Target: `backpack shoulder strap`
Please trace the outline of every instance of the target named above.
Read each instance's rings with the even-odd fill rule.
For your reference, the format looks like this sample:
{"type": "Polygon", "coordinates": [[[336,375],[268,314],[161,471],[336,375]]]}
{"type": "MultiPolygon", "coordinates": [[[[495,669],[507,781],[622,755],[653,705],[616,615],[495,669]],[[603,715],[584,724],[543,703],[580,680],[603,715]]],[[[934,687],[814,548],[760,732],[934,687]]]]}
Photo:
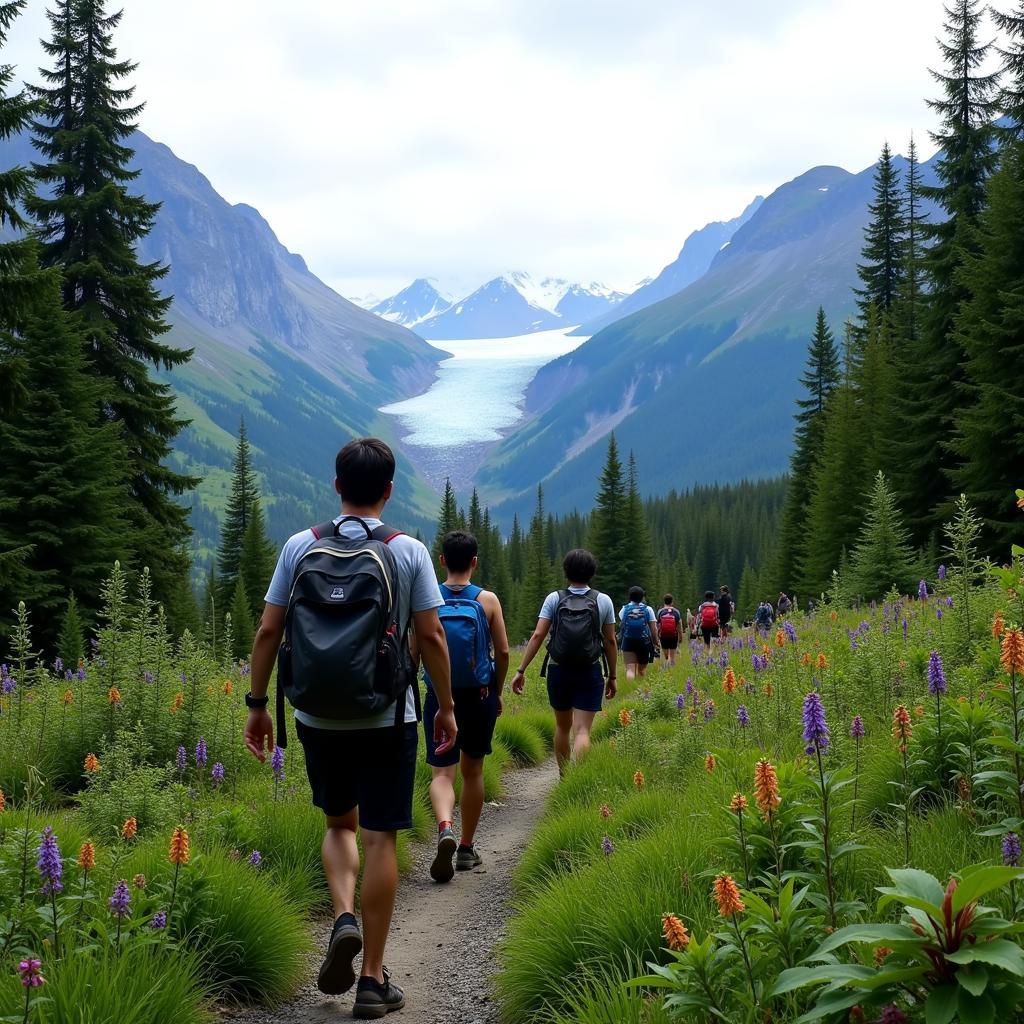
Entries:
{"type": "Polygon", "coordinates": [[[370,532],[370,538],[385,544],[388,544],[398,536],[402,536],[403,532],[395,529],[382,523],[381,525],[370,532]]]}
{"type": "Polygon", "coordinates": [[[313,534],[316,540],[321,540],[326,537],[330,537],[336,535],[336,525],[333,519],[320,524],[310,527],[310,530],[313,534]]]}
{"type": "Polygon", "coordinates": [[[473,584],[468,584],[463,589],[458,596],[470,601],[479,601],[479,598],[483,591],[483,588],[473,584]]]}

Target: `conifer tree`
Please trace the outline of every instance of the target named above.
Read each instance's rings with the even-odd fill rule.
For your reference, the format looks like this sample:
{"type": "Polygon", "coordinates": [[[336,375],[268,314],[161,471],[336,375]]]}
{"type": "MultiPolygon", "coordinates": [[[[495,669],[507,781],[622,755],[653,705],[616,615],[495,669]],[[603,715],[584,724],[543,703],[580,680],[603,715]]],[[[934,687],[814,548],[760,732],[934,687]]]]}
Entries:
{"type": "Polygon", "coordinates": [[[236,583],[230,607],[233,647],[233,654],[236,659],[248,658],[251,652],[254,635],[254,622],[242,577],[239,575],[236,579],[236,583]]]}
{"type": "Polygon", "coordinates": [[[590,526],[588,545],[598,562],[598,572],[594,585],[613,596],[613,601],[622,600],[633,582],[627,512],[627,491],[615,436],[613,432],[609,437],[606,461],[601,475],[590,526]]]}
{"type": "Polygon", "coordinates": [[[228,610],[234,594],[244,540],[256,495],[256,483],[251,463],[251,451],[244,419],[240,421],[233,466],[231,485],[221,528],[221,534],[217,557],[218,589],[218,599],[224,611],[228,610]]]}
{"type": "Polygon", "coordinates": [[[908,593],[915,577],[915,559],[892,492],[883,473],[876,473],[867,505],[865,522],[853,551],[850,568],[854,590],[867,599],[881,598],[894,587],[901,593],[908,593]]]}
{"type": "Polygon", "coordinates": [[[103,387],[96,406],[121,427],[128,480],[123,502],[129,526],[125,533],[138,563],[150,566],[158,596],[162,596],[189,573],[181,554],[189,536],[188,509],[174,500],[199,482],[166,466],[173,440],[187,422],[177,417],[171,386],[151,376],[151,368],[171,369],[186,362],[192,353],[159,340],[169,328],[164,318],[171,300],[159,295],[158,286],[168,268],[139,262],[135,246],[151,229],[158,207],[129,191],[138,172],[130,168],[134,152],[124,143],[135,129],[141,106],[132,104],[133,89],[123,84],[136,65],[118,60],[112,37],[122,14],[106,15],[103,0],[58,0],[49,15],[53,37],[43,45],[54,66],[42,72],[45,85],[36,90],[40,111],[34,126],[34,143],[45,161],[34,166],[42,190],[26,204],[37,225],[44,266],[58,268],[63,276],[63,303],[83,333],[89,368],[103,387]]]}
{"type": "Polygon", "coordinates": [[[57,653],[63,660],[68,669],[73,669],[85,655],[84,638],[84,629],[74,593],[70,591],[66,604],[57,645],[57,653]]]}
{"type": "Polygon", "coordinates": [[[553,579],[553,568],[548,554],[547,527],[542,485],[538,485],[537,501],[525,545],[524,579],[520,588],[521,595],[517,633],[520,639],[524,639],[532,632],[545,597],[551,592],[553,579]]]}
{"type": "Polygon", "coordinates": [[[432,556],[436,571],[439,571],[438,559],[441,553],[442,543],[444,537],[447,533],[460,528],[461,520],[454,489],[450,479],[446,479],[432,551],[432,556]]]}
{"type": "Polygon", "coordinates": [[[999,48],[1003,69],[1003,80],[1000,98],[1000,107],[1010,123],[1009,128],[1010,137],[1024,138],[1024,0],[1019,0],[1016,7],[1011,13],[1004,13],[992,8],[992,15],[997,25],[1008,37],[1008,45],[999,48]]]}
{"type": "Polygon", "coordinates": [[[903,265],[898,305],[899,345],[896,352],[897,361],[902,365],[905,349],[912,351],[920,333],[920,324],[922,313],[922,236],[926,216],[922,209],[921,174],[915,139],[911,136],[908,151],[904,199],[906,214],[906,230],[904,235],[902,261],[903,265]]]}
{"type": "Polygon", "coordinates": [[[264,606],[264,598],[276,564],[276,551],[266,535],[265,520],[258,494],[254,493],[251,502],[246,529],[242,539],[238,570],[238,577],[242,580],[252,616],[258,616],[264,606]]]}
{"type": "Polygon", "coordinates": [[[631,450],[628,459],[627,482],[624,513],[625,517],[625,537],[628,543],[629,557],[626,567],[632,578],[633,584],[642,586],[653,594],[656,582],[653,578],[654,566],[654,558],[649,530],[643,502],[640,496],[637,468],[634,454],[631,450]]]}
{"type": "Polygon", "coordinates": [[[858,347],[860,355],[856,365],[854,382],[860,425],[858,430],[864,454],[865,464],[864,479],[869,479],[880,470],[887,473],[892,469],[892,441],[897,428],[897,378],[891,343],[889,322],[872,303],[866,312],[866,330],[859,333],[858,347]]]}
{"type": "Polygon", "coordinates": [[[874,177],[873,188],[874,199],[867,207],[870,219],[866,229],[861,254],[863,262],[856,267],[862,287],[855,288],[862,323],[866,320],[868,309],[873,305],[880,314],[887,316],[896,302],[903,283],[906,224],[903,199],[898,170],[894,165],[891,151],[887,141],[883,147],[874,177]]]}
{"type": "Polygon", "coordinates": [[[518,585],[523,579],[525,562],[524,557],[524,538],[518,514],[514,514],[512,527],[509,538],[507,556],[509,573],[513,584],[518,585]]]}

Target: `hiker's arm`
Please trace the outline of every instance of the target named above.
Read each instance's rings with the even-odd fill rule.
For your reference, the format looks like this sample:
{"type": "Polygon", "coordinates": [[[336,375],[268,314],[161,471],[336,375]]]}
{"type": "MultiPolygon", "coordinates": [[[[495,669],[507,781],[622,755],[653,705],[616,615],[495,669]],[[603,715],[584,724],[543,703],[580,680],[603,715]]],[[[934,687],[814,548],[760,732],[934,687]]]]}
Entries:
{"type": "Polygon", "coordinates": [[[525,683],[525,671],[536,656],[550,630],[552,620],[545,618],[539,618],[535,629],[526,646],[518,668],[512,679],[512,689],[515,694],[522,694],[525,683]]]}
{"type": "Polygon", "coordinates": [[[413,621],[418,650],[438,701],[439,708],[434,721],[434,737],[439,743],[437,750],[442,753],[452,748],[458,731],[455,719],[451,684],[449,654],[445,635],[436,607],[413,613],[413,621]]]}
{"type": "Polygon", "coordinates": [[[486,591],[483,596],[493,647],[495,663],[495,683],[499,697],[503,690],[510,663],[510,648],[501,605],[499,600],[495,594],[486,591]]]}
{"type": "Polygon", "coordinates": [[[602,629],[602,635],[605,655],[609,669],[609,673],[606,684],[606,696],[609,700],[616,695],[617,691],[616,679],[617,653],[616,631],[613,623],[605,623],[602,629]]]}
{"type": "MultiPolygon", "coordinates": [[[[251,668],[250,687],[252,696],[258,699],[267,696],[270,679],[283,636],[286,611],[286,607],[267,603],[254,638],[250,664],[251,668]]],[[[246,747],[262,763],[266,757],[265,750],[272,750],[274,742],[272,719],[267,708],[249,710],[243,734],[246,747]]]]}

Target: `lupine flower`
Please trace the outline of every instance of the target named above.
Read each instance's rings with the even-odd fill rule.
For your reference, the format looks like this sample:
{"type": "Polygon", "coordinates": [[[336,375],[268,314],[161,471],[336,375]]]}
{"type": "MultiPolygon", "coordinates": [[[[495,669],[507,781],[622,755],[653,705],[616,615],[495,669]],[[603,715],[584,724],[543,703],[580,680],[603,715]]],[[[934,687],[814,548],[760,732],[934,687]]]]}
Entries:
{"type": "Polygon", "coordinates": [[[923,578],[919,583],[918,592],[918,596],[920,600],[925,601],[927,600],[929,595],[926,582],[923,578]]]}
{"type": "Polygon", "coordinates": [[[152,684],[155,678],[152,672],[148,670],[143,672],[143,681],[148,684],[152,684]]]}
{"type": "Polygon", "coordinates": [[[189,837],[187,832],[182,826],[178,826],[173,829],[169,852],[169,861],[174,864],[188,864],[190,854],[189,847],[189,837]]]}
{"type": "Polygon", "coordinates": [[[878,1020],[878,1024],[907,1024],[909,1017],[894,1004],[889,1004],[882,1009],[878,1020]]]}
{"type": "Polygon", "coordinates": [[[620,709],[618,718],[621,726],[628,727],[631,723],[632,718],[630,709],[627,706],[620,709]]]}
{"type": "Polygon", "coordinates": [[[954,596],[950,595],[945,598],[945,603],[948,608],[953,608],[955,605],[954,596]]]}
{"type": "Polygon", "coordinates": [[[605,835],[602,840],[601,845],[602,851],[605,856],[610,856],[614,851],[614,846],[609,836],[605,835]]]}
{"type": "Polygon", "coordinates": [[[279,782],[284,780],[285,776],[284,766],[285,764],[285,755],[282,748],[275,745],[271,759],[271,765],[274,777],[279,782]]]}
{"type": "Polygon", "coordinates": [[[43,896],[63,892],[62,876],[63,865],[59,848],[52,827],[46,826],[42,831],[40,844],[37,850],[37,867],[43,884],[41,890],[43,896]]]}
{"type": "Polygon", "coordinates": [[[86,670],[84,664],[80,663],[75,673],[76,677],[79,682],[83,682],[86,680],[87,676],[86,670]]]}
{"type": "Polygon", "coordinates": [[[108,695],[108,703],[111,705],[121,705],[122,699],[120,692],[116,686],[109,688],[108,695]]]}
{"type": "Polygon", "coordinates": [[[705,721],[709,721],[713,719],[716,707],[714,700],[709,698],[703,703],[703,716],[705,721]]]}
{"type": "Polygon", "coordinates": [[[704,763],[705,771],[710,774],[714,772],[717,763],[714,755],[709,753],[706,757],[704,763]]]}
{"type": "Polygon", "coordinates": [[[163,930],[167,924],[167,913],[164,911],[159,911],[155,913],[150,921],[149,926],[152,930],[163,930]]]}
{"type": "Polygon", "coordinates": [[[609,805],[605,803],[601,805],[600,814],[602,818],[606,819],[610,817],[611,811],[609,805]]]}
{"type": "Polygon", "coordinates": [[[804,727],[803,738],[809,745],[807,749],[807,753],[822,752],[828,749],[830,736],[820,695],[815,691],[811,691],[805,696],[802,715],[804,727]]]}
{"type": "Polygon", "coordinates": [[[748,711],[745,705],[740,705],[737,710],[737,721],[741,728],[745,728],[749,726],[750,720],[748,711]]]}
{"type": "Polygon", "coordinates": [[[10,695],[16,688],[16,680],[8,675],[3,677],[2,681],[0,681],[0,687],[4,695],[10,695]]]}
{"type": "Polygon", "coordinates": [[[130,910],[131,898],[131,894],[126,880],[119,880],[116,884],[113,894],[108,900],[108,904],[114,916],[121,920],[127,916],[130,910]]]}
{"type": "Polygon", "coordinates": [[[144,874],[139,873],[133,876],[132,883],[135,888],[141,891],[146,890],[147,880],[144,874]]]}
{"type": "Polygon", "coordinates": [[[63,661],[60,657],[56,657],[54,663],[54,670],[59,676],[64,670],[64,665],[63,661]]]}
{"type": "Polygon", "coordinates": [[[940,696],[946,693],[947,685],[940,653],[936,650],[932,650],[929,655],[928,676],[928,685],[929,693],[933,696],[940,696]]]}
{"type": "Polygon", "coordinates": [[[858,713],[852,720],[850,730],[850,736],[855,739],[863,738],[865,734],[865,730],[862,717],[858,713]]]}
{"type": "Polygon", "coordinates": [[[201,736],[197,744],[195,752],[195,759],[197,767],[201,769],[205,767],[208,757],[207,746],[205,737],[201,736]]]}
{"type": "Polygon", "coordinates": [[[644,773],[640,770],[636,770],[633,777],[634,785],[638,788],[642,788],[645,783],[645,778],[644,773]]]}
{"type": "Polygon", "coordinates": [[[1012,628],[1004,633],[1001,644],[1001,664],[1005,671],[1012,674],[1024,674],[1024,636],[1020,629],[1012,628]]]}
{"type": "Polygon", "coordinates": [[[745,907],[741,899],[737,885],[730,875],[723,873],[716,877],[713,884],[714,897],[720,914],[724,917],[730,917],[743,911],[745,907]]]}
{"type": "Polygon", "coordinates": [[[262,864],[262,855],[258,849],[253,849],[248,859],[249,863],[252,867],[257,868],[262,864]]]}
{"type": "Polygon", "coordinates": [[[217,761],[212,767],[211,774],[213,788],[217,788],[223,783],[225,776],[225,768],[223,764],[217,761]]]}
{"type": "Polygon", "coordinates": [[[688,677],[686,681],[685,689],[685,693],[692,696],[696,693],[692,678],[688,677]]]}
{"type": "Polygon", "coordinates": [[[731,694],[735,691],[736,685],[736,678],[733,669],[730,667],[726,669],[723,678],[722,685],[722,689],[725,694],[731,694]]]}
{"type": "Polygon", "coordinates": [[[21,985],[26,988],[34,988],[45,984],[46,980],[41,973],[41,961],[38,959],[27,959],[20,961],[18,967],[18,971],[20,978],[21,985]]]}
{"type": "Polygon", "coordinates": [[[906,752],[908,742],[912,733],[912,726],[910,716],[905,706],[901,704],[894,709],[892,725],[892,735],[897,744],[898,750],[902,753],[906,752]]]}
{"type": "Polygon", "coordinates": [[[783,625],[783,630],[790,643],[795,644],[797,643],[797,634],[794,626],[791,620],[787,619],[783,625]]]}
{"type": "Polygon", "coordinates": [[[690,941],[690,937],[683,922],[674,914],[666,913],[662,915],[663,934],[669,950],[680,951],[686,949],[690,941]]]}
{"type": "Polygon", "coordinates": [[[937,577],[940,581],[944,581],[946,577],[947,570],[945,564],[939,564],[937,572],[937,577]]]}
{"type": "Polygon", "coordinates": [[[137,820],[134,816],[130,816],[124,823],[122,827],[121,834],[122,838],[129,841],[135,838],[138,829],[137,820]]]}
{"type": "Polygon", "coordinates": [[[737,792],[733,796],[730,802],[729,809],[734,813],[740,813],[747,810],[748,804],[747,798],[741,793],[737,792]]]}
{"type": "Polygon", "coordinates": [[[1021,844],[1019,836],[1015,832],[1010,832],[1003,836],[1001,843],[1002,857],[1004,865],[1017,867],[1019,865],[1021,856],[1021,844]]]}
{"type": "Polygon", "coordinates": [[[757,763],[755,767],[754,787],[755,801],[762,814],[767,817],[778,807],[781,802],[776,771],[768,760],[762,758],[757,763]]]}
{"type": "Polygon", "coordinates": [[[95,866],[95,848],[92,842],[86,841],[81,845],[77,861],[77,866],[85,871],[92,870],[95,866]]]}
{"type": "Polygon", "coordinates": [[[676,704],[677,710],[681,712],[686,709],[686,697],[685,693],[678,693],[676,697],[676,704]]]}

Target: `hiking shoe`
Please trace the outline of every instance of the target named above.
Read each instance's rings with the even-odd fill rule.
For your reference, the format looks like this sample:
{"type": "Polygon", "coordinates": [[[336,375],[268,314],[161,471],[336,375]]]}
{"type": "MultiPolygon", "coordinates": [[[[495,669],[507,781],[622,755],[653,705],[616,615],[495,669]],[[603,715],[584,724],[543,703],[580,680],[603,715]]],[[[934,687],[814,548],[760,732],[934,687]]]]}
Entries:
{"type": "Polygon", "coordinates": [[[462,871],[470,870],[482,864],[482,858],[476,850],[474,846],[465,846],[460,844],[457,853],[455,866],[457,870],[462,871]]]}
{"type": "Polygon", "coordinates": [[[377,982],[375,978],[364,976],[359,978],[356,996],[353,1006],[353,1017],[359,1019],[370,1019],[381,1018],[392,1012],[400,1010],[406,1005],[403,990],[391,981],[390,972],[383,967],[384,984],[377,982]]]}
{"type": "Polygon", "coordinates": [[[451,829],[447,828],[440,833],[437,848],[437,852],[430,868],[430,876],[439,883],[447,883],[452,879],[454,872],[452,861],[457,849],[457,844],[451,829]]]}
{"type": "Polygon", "coordinates": [[[362,938],[354,915],[345,912],[335,921],[326,955],[318,976],[317,985],[322,992],[328,995],[339,995],[348,991],[356,981],[353,961],[362,949],[362,938]]]}

